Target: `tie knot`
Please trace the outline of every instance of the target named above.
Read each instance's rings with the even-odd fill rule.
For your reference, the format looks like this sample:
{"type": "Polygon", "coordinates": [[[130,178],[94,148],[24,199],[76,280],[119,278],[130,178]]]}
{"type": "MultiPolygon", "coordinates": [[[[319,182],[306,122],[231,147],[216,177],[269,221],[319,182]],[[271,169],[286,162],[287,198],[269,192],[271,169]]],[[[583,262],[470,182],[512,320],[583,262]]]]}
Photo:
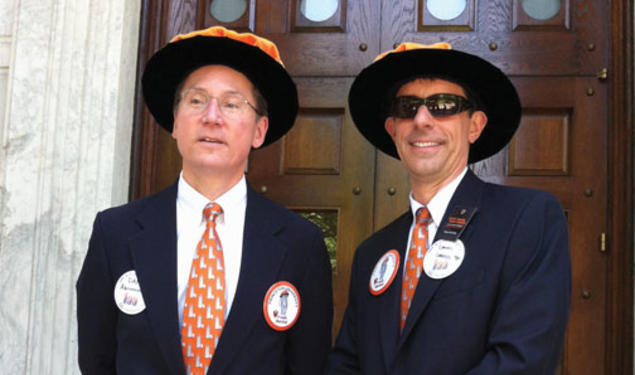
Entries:
{"type": "Polygon", "coordinates": [[[416,218],[417,222],[421,224],[428,224],[431,218],[430,213],[426,206],[424,206],[419,208],[416,212],[416,218]]]}
{"type": "Polygon", "coordinates": [[[215,222],[216,218],[222,214],[223,212],[221,206],[216,203],[208,203],[205,207],[203,211],[204,216],[206,221],[211,222],[209,221],[215,222]]]}

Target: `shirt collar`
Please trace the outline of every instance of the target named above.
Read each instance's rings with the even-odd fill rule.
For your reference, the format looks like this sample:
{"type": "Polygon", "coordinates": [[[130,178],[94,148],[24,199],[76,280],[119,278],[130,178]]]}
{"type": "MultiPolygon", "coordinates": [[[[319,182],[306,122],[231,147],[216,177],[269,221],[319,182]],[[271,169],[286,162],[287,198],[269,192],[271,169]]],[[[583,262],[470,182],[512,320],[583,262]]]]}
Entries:
{"type": "MultiPolygon", "coordinates": [[[[454,179],[435,194],[427,206],[433,221],[438,226],[439,226],[451,199],[459,184],[467,172],[467,166],[455,179],[454,179]]],[[[417,210],[421,207],[426,206],[415,200],[411,191],[409,196],[411,209],[413,217],[415,217],[417,210]]]]}
{"type": "MultiPolygon", "coordinates": [[[[219,216],[222,222],[227,222],[235,212],[234,208],[238,208],[245,204],[247,192],[245,175],[239,181],[227,191],[217,198],[214,202],[220,205],[223,210],[223,215],[219,216]]],[[[181,172],[178,184],[178,199],[185,209],[195,215],[199,215],[203,223],[203,209],[211,201],[191,186],[183,177],[183,172],[181,172]]]]}

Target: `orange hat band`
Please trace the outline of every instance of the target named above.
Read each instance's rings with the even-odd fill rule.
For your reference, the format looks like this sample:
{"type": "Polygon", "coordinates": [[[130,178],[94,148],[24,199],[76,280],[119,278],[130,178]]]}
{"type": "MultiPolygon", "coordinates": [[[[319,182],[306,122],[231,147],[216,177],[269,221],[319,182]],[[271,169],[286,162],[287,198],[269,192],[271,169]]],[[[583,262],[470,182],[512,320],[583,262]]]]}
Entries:
{"type": "Polygon", "coordinates": [[[263,38],[251,33],[239,33],[221,26],[214,26],[206,29],[194,31],[186,34],[180,34],[174,37],[170,42],[171,43],[197,36],[216,37],[224,37],[238,41],[251,46],[257,47],[283,66],[284,66],[277,47],[274,43],[267,39],[263,38]]]}
{"type": "Polygon", "coordinates": [[[443,49],[447,50],[452,49],[451,45],[446,42],[440,42],[428,45],[421,44],[412,42],[403,42],[393,49],[382,53],[376,57],[374,61],[377,61],[383,58],[387,55],[391,53],[402,52],[410,50],[419,49],[443,49]]]}

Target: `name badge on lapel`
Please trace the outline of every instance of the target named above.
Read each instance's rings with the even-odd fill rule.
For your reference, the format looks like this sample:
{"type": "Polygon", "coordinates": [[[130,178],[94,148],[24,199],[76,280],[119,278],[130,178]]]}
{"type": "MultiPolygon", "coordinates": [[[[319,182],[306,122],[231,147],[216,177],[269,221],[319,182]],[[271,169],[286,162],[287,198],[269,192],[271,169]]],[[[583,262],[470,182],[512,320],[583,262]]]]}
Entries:
{"type": "Polygon", "coordinates": [[[280,281],[273,284],[266,293],[263,305],[263,310],[265,319],[271,328],[277,331],[284,331],[290,329],[296,322],[299,316],[301,304],[300,296],[296,288],[290,283],[286,281],[280,281]]]}
{"type": "Polygon", "coordinates": [[[443,279],[453,274],[461,265],[465,257],[465,247],[463,243],[459,238],[478,208],[454,207],[449,216],[447,223],[441,230],[438,235],[438,240],[434,242],[425,255],[423,267],[427,276],[433,279],[443,279]]]}
{"type": "Polygon", "coordinates": [[[117,306],[123,313],[130,315],[135,315],[145,310],[146,306],[144,300],[137,278],[136,272],[134,270],[130,270],[121,275],[115,285],[114,292],[114,299],[117,306]]]}
{"type": "Polygon", "coordinates": [[[397,273],[399,267],[400,259],[399,253],[395,249],[391,249],[380,258],[373,269],[369,282],[369,290],[372,295],[379,295],[389,288],[393,281],[397,273]]]}

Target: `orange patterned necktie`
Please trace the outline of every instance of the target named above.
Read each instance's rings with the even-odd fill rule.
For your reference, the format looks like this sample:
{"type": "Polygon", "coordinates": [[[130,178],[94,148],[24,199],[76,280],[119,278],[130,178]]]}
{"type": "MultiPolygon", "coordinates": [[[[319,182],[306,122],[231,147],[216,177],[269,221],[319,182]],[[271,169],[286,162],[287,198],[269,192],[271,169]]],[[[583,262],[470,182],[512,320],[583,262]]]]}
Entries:
{"type": "Polygon", "coordinates": [[[197,247],[191,268],[191,272],[186,293],[181,336],[183,356],[188,375],[202,375],[206,374],[223,328],[225,320],[225,289],[224,266],[222,247],[215,228],[215,219],[222,214],[222,209],[217,203],[208,203],[203,211],[206,222],[206,229],[197,247]]]}
{"type": "Polygon", "coordinates": [[[407,261],[405,264],[406,268],[402,286],[401,310],[400,321],[400,329],[403,330],[410,307],[423,267],[423,263],[424,257],[428,248],[428,232],[427,227],[431,219],[429,211],[426,207],[420,207],[416,213],[416,222],[411,235],[411,245],[408,252],[407,261]]]}

